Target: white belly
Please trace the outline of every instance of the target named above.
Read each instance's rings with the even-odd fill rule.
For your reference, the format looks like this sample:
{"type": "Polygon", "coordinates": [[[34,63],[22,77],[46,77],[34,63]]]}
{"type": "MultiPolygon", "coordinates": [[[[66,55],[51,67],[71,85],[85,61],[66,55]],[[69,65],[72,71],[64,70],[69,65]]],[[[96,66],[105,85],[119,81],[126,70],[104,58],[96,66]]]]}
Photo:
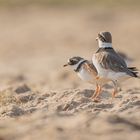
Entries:
{"type": "Polygon", "coordinates": [[[95,56],[94,54],[92,59],[93,63],[95,66],[97,70],[99,78],[100,77],[104,77],[111,80],[120,80],[124,79],[124,80],[130,77],[130,75],[129,77],[126,73],[122,72],[115,72],[109,69],[108,70],[101,67],[101,65],[100,65],[95,57],[95,56]]]}
{"type": "Polygon", "coordinates": [[[84,69],[82,69],[77,73],[79,77],[83,80],[87,82],[94,83],[95,83],[95,77],[89,73],[89,72],[84,69]]]}

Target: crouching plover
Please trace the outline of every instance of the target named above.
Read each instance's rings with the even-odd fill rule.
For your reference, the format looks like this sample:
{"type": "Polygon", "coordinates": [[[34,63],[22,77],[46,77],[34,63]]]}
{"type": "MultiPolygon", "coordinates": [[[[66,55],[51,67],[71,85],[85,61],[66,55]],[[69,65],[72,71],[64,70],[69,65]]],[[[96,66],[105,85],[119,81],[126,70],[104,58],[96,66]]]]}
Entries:
{"type": "Polygon", "coordinates": [[[107,80],[105,81],[112,81],[114,85],[114,90],[112,94],[112,98],[114,98],[116,94],[117,90],[118,82],[119,82],[128,78],[133,77],[138,77],[136,68],[134,67],[127,67],[127,65],[123,58],[118,55],[112,47],[112,37],[110,32],[100,32],[98,35],[97,39],[99,47],[99,48],[95,54],[94,53],[92,59],[93,65],[94,65],[96,69],[98,74],[96,77],[96,81],[97,81],[103,78],[107,80]]]}
{"type": "Polygon", "coordinates": [[[88,82],[92,84],[96,84],[96,89],[94,95],[93,94],[92,99],[95,101],[99,101],[99,100],[98,96],[101,91],[101,87],[106,83],[106,78],[104,81],[104,78],[99,78],[101,79],[96,80],[97,75],[97,71],[95,67],[92,62],[93,61],[85,60],[85,59],[78,56],[74,57],[73,57],[69,59],[68,58],[68,63],[64,65],[64,67],[67,66],[71,66],[72,68],[82,80],[88,82]]]}

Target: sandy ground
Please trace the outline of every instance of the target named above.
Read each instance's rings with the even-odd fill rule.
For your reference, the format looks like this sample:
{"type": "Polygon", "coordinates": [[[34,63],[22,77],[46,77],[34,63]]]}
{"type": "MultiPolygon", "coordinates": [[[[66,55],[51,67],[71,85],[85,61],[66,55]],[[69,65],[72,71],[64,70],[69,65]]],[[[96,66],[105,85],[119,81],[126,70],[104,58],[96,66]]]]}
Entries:
{"type": "Polygon", "coordinates": [[[124,136],[127,140],[140,140],[140,79],[131,79],[123,83],[122,89],[111,103],[111,88],[109,87],[104,89],[101,96],[101,102],[95,104],[91,98],[94,92],[95,86],[82,82],[70,68],[63,68],[64,65],[69,57],[77,55],[89,59],[97,48],[97,45],[95,39],[98,32],[104,30],[112,31],[113,37],[113,45],[117,51],[121,51],[124,52],[133,59],[132,66],[137,66],[140,70],[140,53],[139,39],[140,35],[139,29],[140,21],[139,16],[140,12],[135,9],[118,9],[90,8],[48,8],[42,9],[35,7],[23,9],[1,9],[0,12],[0,140],[39,140],[37,139],[46,140],[90,140],[94,139],[115,140],[124,140],[124,136]]]}

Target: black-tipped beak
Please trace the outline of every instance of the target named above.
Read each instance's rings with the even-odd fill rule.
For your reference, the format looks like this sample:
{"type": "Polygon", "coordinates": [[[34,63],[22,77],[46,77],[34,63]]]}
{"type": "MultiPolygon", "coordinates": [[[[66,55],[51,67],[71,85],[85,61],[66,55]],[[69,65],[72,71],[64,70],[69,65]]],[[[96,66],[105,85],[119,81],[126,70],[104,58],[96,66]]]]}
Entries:
{"type": "Polygon", "coordinates": [[[70,64],[67,64],[63,65],[63,67],[65,67],[69,65],[70,64]]]}
{"type": "Polygon", "coordinates": [[[96,41],[100,38],[96,37],[96,41]]]}

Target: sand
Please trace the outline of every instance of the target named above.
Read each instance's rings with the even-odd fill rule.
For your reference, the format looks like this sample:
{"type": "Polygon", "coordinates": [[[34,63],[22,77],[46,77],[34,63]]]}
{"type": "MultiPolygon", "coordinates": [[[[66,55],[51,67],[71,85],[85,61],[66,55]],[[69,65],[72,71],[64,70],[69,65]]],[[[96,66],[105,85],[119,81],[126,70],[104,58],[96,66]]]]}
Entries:
{"type": "Polygon", "coordinates": [[[75,55],[82,56],[87,59],[91,59],[93,52],[97,50],[97,45],[95,39],[98,32],[104,30],[108,30],[112,32],[113,36],[113,45],[117,51],[125,52],[129,57],[134,60],[128,65],[140,67],[139,63],[140,59],[139,50],[140,52],[139,41],[140,32],[138,31],[140,23],[139,16],[139,10],[135,10],[131,11],[127,9],[113,9],[111,13],[109,9],[91,8],[43,8],[32,7],[24,9],[9,9],[11,10],[1,9],[0,14],[1,19],[0,26],[0,106],[0,140],[39,140],[37,139],[44,140],[101,140],[124,140],[124,138],[128,140],[140,140],[140,79],[131,79],[122,83],[122,91],[118,92],[117,96],[112,102],[111,97],[112,86],[104,87],[101,96],[101,102],[94,102],[91,98],[95,89],[95,85],[91,85],[80,80],[74,72],[69,68],[63,68],[63,64],[66,64],[68,58],[75,55]]]}

